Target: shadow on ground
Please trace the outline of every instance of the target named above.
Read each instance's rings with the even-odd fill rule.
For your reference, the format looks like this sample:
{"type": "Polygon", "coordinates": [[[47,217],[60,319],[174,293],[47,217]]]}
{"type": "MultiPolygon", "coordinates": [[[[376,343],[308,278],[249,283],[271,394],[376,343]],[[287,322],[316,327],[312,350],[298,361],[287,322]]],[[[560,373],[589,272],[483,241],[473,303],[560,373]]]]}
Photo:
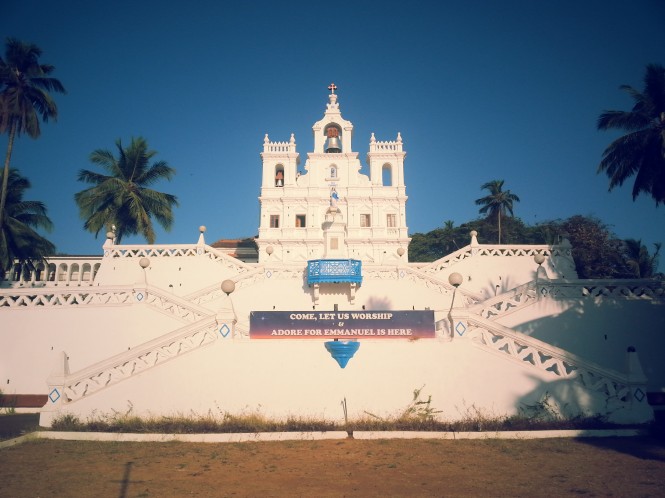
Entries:
{"type": "Polygon", "coordinates": [[[23,435],[23,434],[37,430],[39,425],[39,413],[28,413],[26,414],[14,414],[0,415],[0,440],[9,439],[23,435]]]}
{"type": "Polygon", "coordinates": [[[631,455],[639,459],[665,462],[665,411],[655,411],[656,417],[650,428],[649,435],[638,437],[595,438],[580,438],[579,441],[601,449],[611,450],[631,455]]]}

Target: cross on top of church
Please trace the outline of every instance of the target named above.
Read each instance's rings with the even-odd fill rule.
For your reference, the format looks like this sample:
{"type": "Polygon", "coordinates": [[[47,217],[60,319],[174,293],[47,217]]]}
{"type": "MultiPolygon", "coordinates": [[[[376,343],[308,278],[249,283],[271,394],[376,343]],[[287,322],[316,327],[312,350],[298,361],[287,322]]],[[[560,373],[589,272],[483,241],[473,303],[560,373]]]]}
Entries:
{"type": "Polygon", "coordinates": [[[334,94],[337,87],[334,83],[331,83],[328,87],[328,88],[331,92],[331,94],[334,94]]]}

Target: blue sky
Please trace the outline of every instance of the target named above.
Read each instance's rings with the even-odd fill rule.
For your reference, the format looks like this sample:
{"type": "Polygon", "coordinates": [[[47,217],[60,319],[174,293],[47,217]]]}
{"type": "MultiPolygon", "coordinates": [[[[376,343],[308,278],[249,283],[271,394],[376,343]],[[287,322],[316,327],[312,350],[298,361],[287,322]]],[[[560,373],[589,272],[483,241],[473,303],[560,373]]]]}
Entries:
{"type": "MultiPolygon", "coordinates": [[[[113,149],[115,140],[141,136],[178,172],[174,179],[155,188],[177,195],[180,202],[172,232],[158,231],[157,243],[194,243],[201,225],[207,225],[206,241],[258,234],[262,142],[266,132],[272,140],[286,140],[294,133],[303,164],[313,145],[311,126],[323,116],[330,82],[337,83],[341,113],[354,124],[354,147],[364,164],[371,132],[380,140],[393,140],[400,131],[406,152],[407,218],[410,233],[427,232],[452,219],[456,225],[479,217],[474,200],[486,194],[479,187],[488,180],[501,179],[521,200],[514,213],[528,224],[580,214],[598,216],[620,237],[642,239],[646,244],[665,240],[665,208],[642,196],[633,203],[629,185],[609,192],[607,176],[595,174],[603,150],[618,134],[596,131],[597,116],[605,109],[630,109],[632,100],[617,87],[626,83],[641,89],[645,65],[665,62],[665,4],[662,0],[456,1],[342,1],[338,2],[182,1],[44,2],[25,0],[5,3],[0,18],[0,34],[35,43],[43,50],[42,62],[53,64],[68,95],[57,95],[59,120],[44,125],[39,140],[22,137],[16,142],[12,162],[34,185],[25,198],[44,201],[56,228],[48,236],[64,254],[100,254],[104,240],[84,231],[73,196],[87,186],[75,180],[79,169],[94,169],[87,159],[94,149],[113,149]]],[[[8,137],[1,136],[3,159],[8,137]]],[[[139,243],[143,240],[129,237],[124,243],[139,243]]]]}

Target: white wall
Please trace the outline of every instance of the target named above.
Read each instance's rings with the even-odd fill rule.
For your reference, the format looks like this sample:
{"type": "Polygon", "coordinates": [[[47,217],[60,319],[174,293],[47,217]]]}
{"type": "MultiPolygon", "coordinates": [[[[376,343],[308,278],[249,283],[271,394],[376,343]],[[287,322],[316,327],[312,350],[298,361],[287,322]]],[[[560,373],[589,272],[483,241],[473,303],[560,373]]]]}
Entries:
{"type": "Polygon", "coordinates": [[[240,413],[257,411],[271,417],[301,416],[343,421],[341,402],[346,397],[350,417],[362,417],[368,412],[381,416],[397,415],[411,402],[414,389],[422,388],[422,400],[432,395],[432,406],[447,419],[460,419],[477,410],[484,414],[497,416],[518,413],[523,404],[536,404],[547,390],[554,400],[565,400],[567,412],[573,416],[581,410],[593,408],[593,395],[583,391],[575,393],[543,372],[531,371],[475,347],[468,341],[458,340],[450,342],[423,339],[415,342],[399,341],[361,340],[360,349],[342,370],[325,349],[322,341],[306,340],[236,342],[220,340],[209,346],[148,371],[71,405],[71,409],[84,418],[93,413],[125,412],[131,404],[134,414],[207,414],[240,413]]]}
{"type": "MultiPolygon", "coordinates": [[[[582,410],[607,411],[607,397],[569,378],[565,378],[455,335],[452,341],[445,340],[446,327],[438,329],[437,339],[405,340],[361,340],[360,350],[343,371],[328,354],[321,340],[252,340],[247,337],[249,314],[252,310],[323,310],[380,309],[403,310],[431,308],[444,324],[451,308],[452,290],[446,278],[455,269],[465,276],[454,307],[473,307],[475,283],[493,279],[496,263],[507,269],[515,285],[528,281],[534,268],[532,256],[475,256],[430,275],[422,265],[364,266],[363,281],[352,304],[348,284],[321,286],[319,304],[313,304],[313,292],[305,283],[304,265],[232,265],[233,261],[200,255],[166,256],[153,253],[145,276],[137,257],[103,258],[99,285],[84,289],[12,289],[0,291],[0,380],[6,393],[47,394],[46,380],[56,366],[59,351],[67,351],[72,379],[83,369],[99,369],[90,376],[112,380],[106,388],[63,407],[84,415],[97,411],[124,410],[129,401],[136,411],[158,413],[258,410],[270,415],[339,416],[341,399],[346,396],[352,414],[393,414],[409,404],[413,390],[424,386],[423,396],[432,395],[433,406],[448,418],[460,417],[471,407],[497,415],[515,413],[523,403],[535,403],[547,392],[573,415],[582,410]],[[139,346],[195,323],[198,318],[227,320],[229,313],[237,315],[237,336],[217,337],[210,345],[191,351],[117,382],[108,373],[117,354],[129,358],[139,346]],[[60,292],[59,297],[123,291],[134,297],[125,304],[38,306],[29,300],[41,292],[60,292]],[[219,286],[225,277],[236,281],[232,311],[219,286]],[[172,292],[163,288],[173,282],[182,283],[172,292]],[[130,287],[104,286],[102,282],[121,283],[130,287]],[[154,300],[148,304],[145,292],[154,300]]],[[[576,299],[555,298],[554,290],[536,302],[526,301],[507,306],[511,293],[500,294],[495,309],[510,310],[496,319],[496,323],[523,334],[525,344],[532,337],[604,367],[625,373],[626,343],[638,347],[652,389],[665,388],[661,361],[664,301],[660,298],[590,296],[576,299]]],[[[171,350],[180,348],[175,338],[171,350]]],[[[554,289],[554,282],[542,281],[554,289]]]]}
{"type": "Polygon", "coordinates": [[[0,385],[3,393],[34,394],[48,394],[46,380],[57,363],[61,351],[65,351],[69,357],[71,371],[76,371],[137,346],[183,324],[171,317],[140,304],[127,306],[87,306],[53,309],[44,308],[1,310],[0,345],[0,385]]]}

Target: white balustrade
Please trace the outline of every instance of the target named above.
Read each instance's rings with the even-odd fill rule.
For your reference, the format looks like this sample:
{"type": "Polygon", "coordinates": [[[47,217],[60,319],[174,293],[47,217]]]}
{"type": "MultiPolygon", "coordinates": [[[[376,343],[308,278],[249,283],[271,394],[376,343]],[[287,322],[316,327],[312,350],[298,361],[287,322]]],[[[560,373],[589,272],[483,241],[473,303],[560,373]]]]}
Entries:
{"type": "Polygon", "coordinates": [[[628,404],[630,400],[632,383],[626,374],[600,366],[561,349],[534,338],[475,315],[453,312],[453,320],[459,339],[470,340],[476,345],[523,365],[545,371],[557,378],[574,380],[586,388],[600,393],[615,401],[628,404]]]}
{"type": "Polygon", "coordinates": [[[296,147],[295,143],[285,142],[265,142],[264,145],[264,153],[283,153],[296,152],[296,147]]]}
{"type": "Polygon", "coordinates": [[[217,340],[220,336],[215,318],[211,316],[176,330],[144,344],[81,370],[65,377],[62,387],[65,402],[72,402],[126,379],[173,358],[199,348],[217,340]]]}
{"type": "Polygon", "coordinates": [[[402,142],[392,141],[373,141],[375,142],[370,142],[369,149],[370,152],[402,152],[403,148],[402,142]]]}
{"type": "Polygon", "coordinates": [[[517,311],[536,302],[537,300],[535,281],[531,281],[499,295],[485,300],[468,310],[486,319],[493,320],[497,318],[517,311]]]}
{"type": "Polygon", "coordinates": [[[83,306],[87,305],[98,306],[108,306],[131,305],[134,301],[134,289],[111,287],[94,287],[89,290],[77,290],[69,288],[48,287],[36,288],[16,288],[0,290],[0,307],[34,309],[63,306],[83,306]]]}
{"type": "Polygon", "coordinates": [[[96,275],[103,260],[99,257],[56,257],[49,258],[45,261],[38,261],[33,266],[17,263],[5,277],[2,287],[34,287],[57,286],[92,286],[96,275]]]}
{"type": "Polygon", "coordinates": [[[614,298],[635,298],[660,300],[665,299],[665,281],[659,280],[638,279],[634,280],[622,279],[591,279],[581,280],[548,280],[539,282],[538,287],[541,295],[557,299],[574,298],[572,299],[605,297],[614,298]]]}

